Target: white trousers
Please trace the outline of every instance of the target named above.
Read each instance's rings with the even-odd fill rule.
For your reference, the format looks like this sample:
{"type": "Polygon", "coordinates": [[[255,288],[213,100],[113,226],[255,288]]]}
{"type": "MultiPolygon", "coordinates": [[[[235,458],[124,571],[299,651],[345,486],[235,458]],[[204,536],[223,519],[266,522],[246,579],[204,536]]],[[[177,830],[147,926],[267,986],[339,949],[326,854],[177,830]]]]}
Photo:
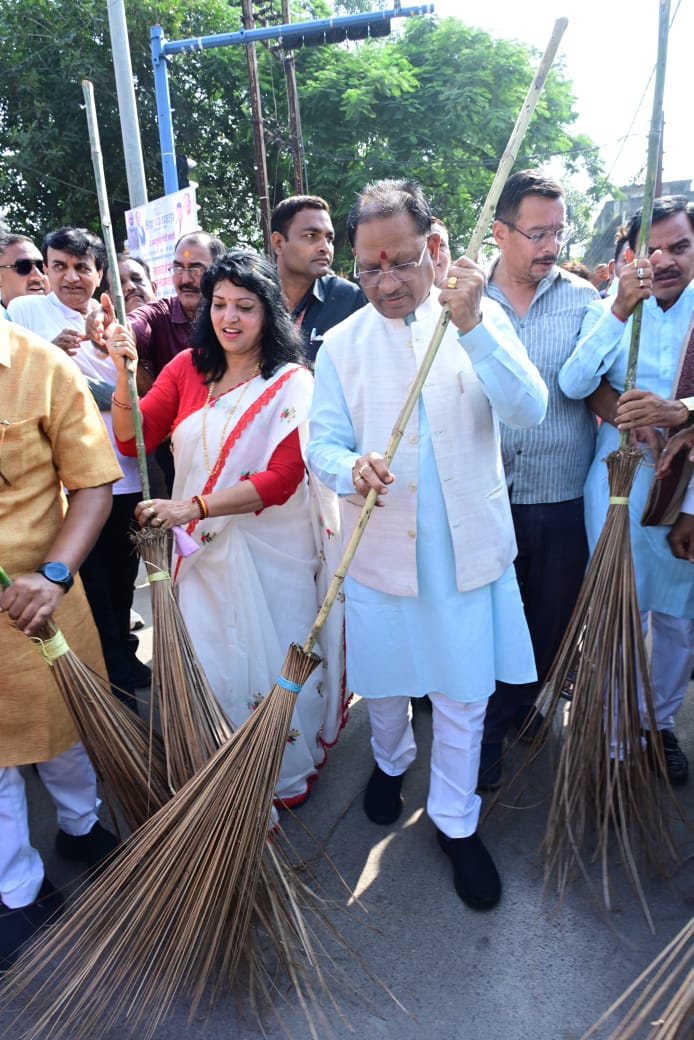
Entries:
{"type": "MultiPolygon", "coordinates": [[[[36,898],[43,882],[44,870],[40,856],[30,843],[25,782],[17,766],[0,767],[0,897],[4,905],[11,909],[27,905],[36,898]]],[[[55,805],[58,828],[71,835],[79,836],[89,833],[97,820],[97,812],[100,804],[96,790],[96,776],[82,744],[78,743],[53,759],[37,764],[39,774],[55,805]]]]}
{"type": "Polygon", "coordinates": [[[658,612],[641,612],[644,635],[647,634],[650,618],[651,644],[651,678],[656,726],[658,730],[674,728],[676,714],[682,703],[688,687],[694,664],[694,619],[678,618],[658,612]]]}
{"type": "MultiPolygon", "coordinates": [[[[483,729],[487,700],[465,703],[456,702],[438,693],[431,693],[433,734],[430,768],[430,784],[426,810],[433,823],[450,838],[468,837],[477,830],[481,800],[476,793],[483,729]]],[[[393,696],[382,698],[366,698],[372,730],[371,745],[377,765],[389,776],[401,775],[414,761],[417,751],[412,724],[412,711],[409,697],[393,696]]]]}

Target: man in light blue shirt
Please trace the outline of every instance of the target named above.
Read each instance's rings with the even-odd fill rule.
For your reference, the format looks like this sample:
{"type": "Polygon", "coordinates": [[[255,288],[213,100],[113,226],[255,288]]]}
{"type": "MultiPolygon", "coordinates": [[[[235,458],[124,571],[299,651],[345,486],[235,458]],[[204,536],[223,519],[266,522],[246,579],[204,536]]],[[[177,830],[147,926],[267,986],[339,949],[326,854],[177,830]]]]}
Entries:
{"type": "MultiPolygon", "coordinates": [[[[667,543],[668,526],[642,526],[640,522],[663,440],[659,427],[674,428],[689,420],[688,408],[680,401],[671,399],[679,382],[679,371],[694,312],[694,207],[683,195],[656,199],[648,247],[649,258],[629,262],[621,273],[617,294],[589,307],[576,350],[563,366],[559,376],[561,388],[572,398],[586,397],[605,376],[612,389],[612,421],[602,423],[585,490],[587,535],[592,550],[597,542],[607,513],[609,489],[604,458],[619,445],[620,429],[632,429],[645,450],[644,463],[638,468],[629,500],[632,549],[639,604],[645,626],[651,627],[651,676],[656,726],[671,784],[684,784],[688,778],[688,763],[673,731],[675,715],[684,698],[694,662],[694,583],[688,561],[674,558],[667,543]],[[644,300],[636,388],[619,397],[624,387],[631,334],[631,315],[638,301],[644,300]]],[[[635,250],[641,219],[640,212],[632,219],[629,229],[629,246],[635,250]]],[[[647,732],[648,742],[657,739],[647,732]]]]}

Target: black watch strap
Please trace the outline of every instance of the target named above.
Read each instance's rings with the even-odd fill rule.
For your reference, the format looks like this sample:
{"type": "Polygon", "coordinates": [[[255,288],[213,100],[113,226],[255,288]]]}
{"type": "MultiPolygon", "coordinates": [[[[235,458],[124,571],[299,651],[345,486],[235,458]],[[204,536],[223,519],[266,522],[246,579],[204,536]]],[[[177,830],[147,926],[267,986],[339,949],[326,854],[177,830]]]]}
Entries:
{"type": "Polygon", "coordinates": [[[46,579],[63,587],[66,592],[71,588],[74,583],[74,578],[68,567],[63,563],[59,561],[47,561],[41,567],[37,568],[37,572],[41,573],[46,579]]]}

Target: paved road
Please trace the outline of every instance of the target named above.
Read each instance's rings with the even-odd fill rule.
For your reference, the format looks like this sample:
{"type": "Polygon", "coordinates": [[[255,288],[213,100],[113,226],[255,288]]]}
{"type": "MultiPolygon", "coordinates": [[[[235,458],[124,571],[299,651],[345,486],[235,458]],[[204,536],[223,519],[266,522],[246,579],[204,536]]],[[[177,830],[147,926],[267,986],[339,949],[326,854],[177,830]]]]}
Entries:
{"type": "MultiPolygon", "coordinates": [[[[425,814],[430,718],[417,714],[420,753],[404,784],[405,812],[396,827],[380,829],[365,818],[360,801],[371,767],[366,714],[363,703],[355,704],[348,724],[314,787],[310,800],[286,824],[288,833],[308,851],[301,823],[311,828],[366,910],[338,920],[345,936],[409,1010],[407,1015],[365,981],[362,971],[346,956],[339,959],[347,975],[339,991],[341,1004],[353,1031],[328,1011],[335,1037],[362,1040],[576,1040],[686,923],[694,911],[694,837],[688,830],[678,827],[682,853],[691,859],[670,880],[646,878],[646,893],[656,921],[656,936],[651,935],[633,893],[615,868],[614,912],[608,915],[594,901],[584,883],[575,883],[561,905],[544,889],[539,851],[546,819],[546,787],[540,779],[525,793],[523,807],[496,807],[484,823],[483,834],[497,862],[504,884],[504,899],[496,909],[483,915],[465,908],[452,888],[449,863],[436,845],[432,827],[425,814]]],[[[239,1017],[231,1000],[218,1001],[211,1013],[189,1022],[183,1001],[156,1035],[157,1040],[259,1040],[261,1034],[253,1023],[239,1017]]],[[[51,852],[55,823],[38,779],[29,773],[33,834],[46,859],[48,873],[57,883],[68,884],[71,872],[51,852]]],[[[694,696],[691,689],[677,729],[683,746],[694,763],[694,696]]],[[[291,995],[279,1016],[295,1040],[305,1040],[310,1034],[291,995]]],[[[329,870],[319,865],[317,874],[331,896],[344,907],[349,901],[329,870]]],[[[681,796],[689,820],[694,819],[694,779],[681,796]]],[[[149,618],[148,593],[142,588],[137,595],[137,608],[149,618]]],[[[284,1035],[280,1026],[268,1020],[266,1035],[273,1040],[284,1035]]],[[[151,653],[150,630],[142,636],[143,658],[151,653]]],[[[104,1040],[121,1040],[125,1034],[118,1030],[102,1034],[104,1040]]],[[[326,1026],[321,1026],[320,1040],[330,1035],[326,1026]]]]}

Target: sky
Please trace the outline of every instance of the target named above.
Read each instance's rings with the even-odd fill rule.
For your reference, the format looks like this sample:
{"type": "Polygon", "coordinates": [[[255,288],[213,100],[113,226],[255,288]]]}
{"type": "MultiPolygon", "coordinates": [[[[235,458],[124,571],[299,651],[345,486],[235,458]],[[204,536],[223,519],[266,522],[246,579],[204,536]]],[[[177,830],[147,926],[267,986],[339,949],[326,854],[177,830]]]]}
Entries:
{"type": "MultiPolygon", "coordinates": [[[[566,78],[572,82],[578,116],[572,130],[588,134],[599,147],[610,181],[616,184],[642,183],[647,151],[647,138],[652,109],[653,79],[648,83],[656,61],[659,8],[658,0],[526,0],[487,0],[483,3],[460,0],[433,0],[437,16],[453,15],[466,23],[489,32],[493,37],[513,39],[544,52],[557,17],[567,17],[569,22],[559,48],[566,78]]],[[[663,169],[664,180],[694,178],[694,136],[692,132],[692,94],[690,86],[694,62],[694,0],[671,0],[667,71],[664,102],[665,119],[663,169]]],[[[409,0],[403,0],[403,7],[409,6],[409,0]]]]}

